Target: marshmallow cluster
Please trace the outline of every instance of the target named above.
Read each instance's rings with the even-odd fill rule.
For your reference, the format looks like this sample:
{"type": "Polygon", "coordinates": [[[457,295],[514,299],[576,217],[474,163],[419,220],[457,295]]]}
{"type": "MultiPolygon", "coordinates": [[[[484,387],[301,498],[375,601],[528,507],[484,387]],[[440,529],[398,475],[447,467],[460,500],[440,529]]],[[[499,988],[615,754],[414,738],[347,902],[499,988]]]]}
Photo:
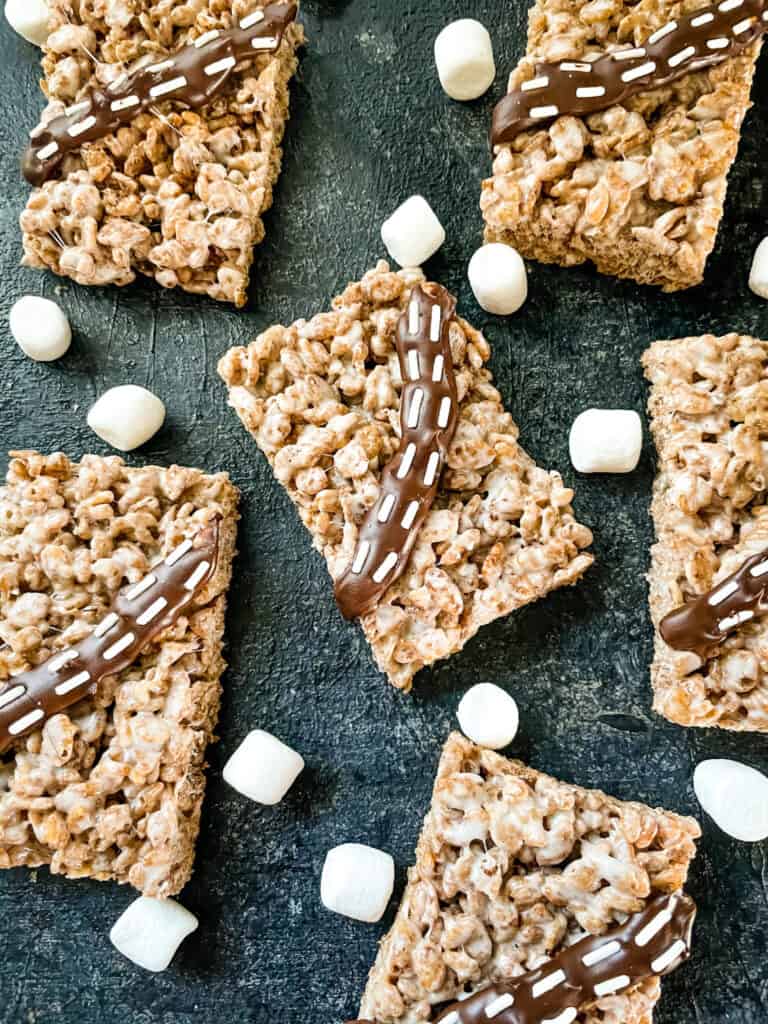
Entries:
{"type": "Polygon", "coordinates": [[[140,967],[152,972],[160,972],[168,967],[183,939],[198,928],[198,918],[172,899],[161,900],[142,896],[131,903],[114,925],[110,933],[110,940],[121,954],[140,967]]]}
{"type": "Polygon", "coordinates": [[[703,809],[723,831],[732,837],[745,842],[760,842],[768,837],[768,777],[751,767],[729,759],[712,759],[699,763],[694,774],[694,790],[703,809]]]}
{"type": "Polygon", "coordinates": [[[508,315],[517,311],[527,299],[527,277],[525,265],[520,255],[514,248],[502,243],[492,243],[483,246],[475,252],[469,263],[468,272],[469,281],[478,303],[485,311],[499,315],[508,315]]]}
{"type": "Polygon", "coordinates": [[[414,195],[405,201],[383,224],[381,230],[382,240],[390,255],[401,267],[419,267],[435,253],[444,243],[446,235],[442,225],[426,199],[419,195],[414,195]]]}
{"type": "Polygon", "coordinates": [[[615,410],[589,409],[577,416],[571,428],[569,444],[571,462],[577,471],[585,474],[604,473],[627,473],[635,470],[640,457],[642,445],[642,421],[636,412],[629,410],[615,410]]]}
{"type": "Polygon", "coordinates": [[[455,21],[446,26],[435,39],[434,55],[440,81],[445,93],[454,100],[463,101],[475,99],[483,95],[493,83],[496,71],[491,38],[487,30],[479,21],[467,18],[455,21]]]}
{"type": "Polygon", "coordinates": [[[298,753],[271,734],[261,730],[255,730],[249,733],[228,761],[223,770],[224,780],[241,794],[258,803],[271,806],[282,800],[304,768],[304,760],[298,753]]]}
{"type": "Polygon", "coordinates": [[[89,427],[103,440],[120,451],[130,451],[147,442],[163,425],[166,413],[164,404],[156,395],[144,388],[136,385],[121,385],[106,391],[90,409],[87,419],[89,427]]]}
{"type": "Polygon", "coordinates": [[[752,264],[748,283],[750,288],[754,293],[762,298],[768,299],[768,237],[765,237],[760,243],[755,251],[752,264]]]}
{"type": "Polygon", "coordinates": [[[362,844],[345,844],[332,849],[326,856],[321,878],[321,899],[324,906],[332,912],[366,923],[377,923],[385,912],[394,888],[394,862],[390,854],[362,844]]]}
{"type": "Polygon", "coordinates": [[[12,335],[23,352],[34,361],[48,362],[62,357],[70,347],[71,339],[71,330],[69,322],[63,310],[54,301],[38,296],[26,295],[18,299],[11,309],[9,316],[9,324],[12,335]]]}
{"type": "Polygon", "coordinates": [[[516,735],[519,724],[519,714],[516,702],[512,697],[498,686],[488,683],[481,683],[470,688],[460,702],[457,713],[460,726],[465,735],[480,746],[492,749],[500,749],[509,745],[516,735]]]}
{"type": "Polygon", "coordinates": [[[49,23],[50,13],[48,5],[44,0],[6,0],[4,11],[6,19],[13,30],[26,40],[34,45],[41,46],[46,42],[49,34],[49,23]]]}

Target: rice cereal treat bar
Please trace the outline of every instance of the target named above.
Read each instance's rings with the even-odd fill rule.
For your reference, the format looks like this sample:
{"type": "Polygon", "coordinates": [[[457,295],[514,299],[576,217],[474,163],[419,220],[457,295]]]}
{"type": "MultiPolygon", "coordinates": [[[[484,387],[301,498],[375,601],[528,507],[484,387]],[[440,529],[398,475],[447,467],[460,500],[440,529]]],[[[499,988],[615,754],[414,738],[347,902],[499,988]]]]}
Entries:
{"type": "Polygon", "coordinates": [[[624,936],[615,930],[643,919],[626,916],[649,912],[653,921],[659,904],[687,909],[686,948],[689,944],[691,901],[681,893],[700,832],[695,820],[564,783],[472,743],[456,732],[449,737],[440,762],[431,805],[421,835],[403,899],[391,931],[383,941],[363,995],[360,1017],[378,1024],[427,1024],[432,1021],[540,1021],[543,1017],[582,1024],[650,1024],[660,990],[661,961],[638,984],[626,985],[637,971],[611,961],[610,950],[598,948],[624,936]],[[566,975],[572,983],[574,967],[584,975],[583,966],[567,963],[568,949],[590,936],[605,936],[585,963],[608,975],[582,1010],[568,1003],[566,975]],[[528,972],[542,969],[531,992],[523,991],[528,972]],[[529,998],[547,1000],[536,1014],[526,1013],[529,998]],[[491,995],[493,1001],[483,1013],[478,1005],[491,995]],[[508,989],[516,984],[513,1015],[508,989]]]}
{"type": "Polygon", "coordinates": [[[768,505],[766,501],[766,456],[764,436],[768,421],[768,343],[731,333],[723,337],[706,336],[655,342],[644,355],[645,372],[651,384],[649,407],[651,426],[658,452],[658,467],[652,509],[657,538],[651,554],[650,605],[656,632],[652,677],[655,709],[670,720],[686,726],[713,726],[735,730],[768,731],[768,624],[763,616],[768,582],[768,505]]]}
{"type": "Polygon", "coordinates": [[[24,159],[24,175],[36,186],[21,217],[25,265],[51,269],[84,285],[128,284],[141,272],[160,283],[242,306],[246,301],[253,248],[264,239],[263,214],[270,206],[281,163],[281,142],[289,112],[289,81],[297,65],[296,51],[303,38],[294,3],[255,3],[251,0],[195,0],[177,5],[140,0],[71,5],[69,0],[51,0],[52,31],[44,48],[42,88],[49,100],[24,159]]]}
{"type": "Polygon", "coordinates": [[[272,326],[248,346],[228,351],[218,369],[229,390],[229,400],[291,497],[328,566],[341,609],[347,618],[359,618],[379,667],[395,686],[407,690],[419,669],[460,650],[482,625],[580,578],[591,563],[591,532],[575,520],[571,507],[572,491],[564,486],[559,474],[540,469],[518,445],[518,432],[485,366],[491,352],[484,336],[455,314],[454,298],[416,270],[392,272],[383,261],[334,301],[332,310],[291,326],[272,326]]]}
{"type": "Polygon", "coordinates": [[[675,291],[699,284],[722,217],[729,169],[736,156],[742,122],[750,105],[750,88],[765,26],[766,0],[737,0],[709,7],[701,0],[589,0],[538,0],[530,11],[527,52],[510,78],[508,95],[497,105],[493,125],[494,159],[492,176],[483,183],[481,202],[488,240],[510,243],[527,257],[568,267],[591,260],[600,272],[675,291]]]}
{"type": "Polygon", "coordinates": [[[205,749],[213,734],[219,708],[225,602],[235,545],[238,495],[226,476],[178,466],[128,468],[120,458],[86,455],[78,465],[59,452],[50,455],[14,451],[0,495],[0,867],[48,865],[53,873],[129,883],[147,896],[166,897],[179,892],[191,874],[205,784],[205,749]]]}

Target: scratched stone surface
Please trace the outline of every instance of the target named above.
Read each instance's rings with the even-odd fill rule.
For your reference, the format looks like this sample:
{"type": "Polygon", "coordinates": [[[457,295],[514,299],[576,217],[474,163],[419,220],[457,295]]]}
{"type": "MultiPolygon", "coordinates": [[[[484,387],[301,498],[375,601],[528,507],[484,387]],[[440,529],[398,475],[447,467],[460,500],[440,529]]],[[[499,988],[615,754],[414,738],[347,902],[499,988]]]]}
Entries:
{"type": "MultiPolygon", "coordinates": [[[[768,129],[768,74],[761,68],[718,245],[702,287],[672,297],[576,269],[530,267],[530,299],[520,313],[507,321],[480,312],[466,283],[466,264],[481,235],[478,183],[490,168],[485,134],[493,101],[524,44],[525,4],[453,0],[325,2],[306,0],[303,12],[310,40],[295,84],[283,175],[255,264],[249,308],[242,312],[142,282],[123,290],[89,290],[20,268],[17,217],[28,192],[17,171],[18,153],[40,107],[34,50],[3,25],[0,31],[0,260],[0,449],[35,447],[77,455],[107,450],[84,423],[88,406],[108,386],[132,381],[155,389],[169,406],[167,426],[130,462],[184,463],[229,472],[243,493],[243,519],[228,624],[228,660],[219,743],[213,747],[196,871],[181,899],[201,920],[167,972],[150,976],[120,957],[107,940],[111,924],[133,897],[126,888],[21,871],[0,873],[0,1021],[30,1024],[273,1024],[335,1023],[352,1016],[379,938],[390,924],[428,800],[434,768],[462,692],[478,679],[497,683],[515,694],[523,724],[510,752],[553,774],[626,797],[698,815],[691,779],[694,765],[706,757],[733,756],[768,771],[766,737],[680,729],[651,713],[648,672],[652,642],[646,599],[653,455],[647,441],[638,472],[622,477],[577,478],[567,459],[567,435],[573,414],[589,406],[643,408],[646,396],[638,357],[652,339],[733,330],[768,336],[768,308],[746,289],[750,252],[766,231],[763,143],[768,129]],[[359,630],[340,620],[322,562],[258,451],[227,406],[215,369],[220,354],[269,325],[326,308],[331,296],[382,256],[378,226],[397,203],[416,190],[428,195],[447,228],[448,242],[427,270],[459,295],[460,309],[491,339],[495,377],[530,452],[576,487],[576,512],[595,532],[596,565],[582,584],[484,629],[460,655],[419,676],[413,696],[399,695],[376,673],[359,630]],[[323,911],[318,882],[326,849],[343,841],[363,841],[392,851],[398,866],[396,897],[381,925],[359,925],[323,911]],[[499,73],[491,94],[475,104],[454,105],[440,92],[431,58],[432,39],[447,21],[470,13],[484,21],[494,36],[499,73]],[[220,769],[245,732],[256,726],[273,731],[304,754],[308,768],[282,806],[261,809],[225,787],[220,769]],[[16,349],[7,329],[7,308],[25,291],[56,297],[69,314],[76,335],[70,354],[54,365],[32,364],[16,349]]],[[[700,903],[695,959],[666,982],[657,1024],[764,1024],[767,1014],[768,844],[739,845],[706,821],[689,888],[700,903]]]]}

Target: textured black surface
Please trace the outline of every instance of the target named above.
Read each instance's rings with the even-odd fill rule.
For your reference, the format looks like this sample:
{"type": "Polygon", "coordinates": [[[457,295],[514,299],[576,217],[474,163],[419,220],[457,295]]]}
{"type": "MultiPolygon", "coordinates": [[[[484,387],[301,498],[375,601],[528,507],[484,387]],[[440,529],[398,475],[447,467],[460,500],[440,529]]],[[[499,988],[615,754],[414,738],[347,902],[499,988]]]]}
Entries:
{"type": "MultiPolygon", "coordinates": [[[[753,247],[766,231],[763,144],[768,123],[764,67],[731,185],[728,213],[703,287],[673,297],[597,276],[589,270],[530,267],[530,300],[507,322],[480,313],[466,284],[465,266],[480,237],[479,182],[490,166],[484,137],[490,108],[524,42],[525,3],[494,0],[359,0],[355,3],[306,1],[303,15],[311,37],[295,88],[284,173],[256,262],[250,307],[244,313],[142,283],[123,290],[88,290],[19,267],[18,213],[27,194],[17,172],[17,154],[40,106],[34,48],[0,29],[0,212],[0,357],[0,450],[34,446],[75,455],[107,449],[84,424],[87,408],[104,388],[127,381],[147,385],[164,397],[170,413],[165,429],[130,461],[176,462],[229,471],[243,492],[243,519],[228,628],[229,669],[194,878],[182,897],[202,923],[163,975],[145,974],[115,953],[107,938],[110,925],[133,897],[128,889],[20,871],[0,873],[0,1019],[6,1022],[216,1024],[336,1022],[354,1013],[367,969],[395,907],[380,926],[362,926],[324,912],[319,901],[319,877],[325,850],[341,841],[364,841],[390,850],[398,861],[398,894],[429,797],[433,770],[462,692],[479,678],[506,686],[520,703],[522,726],[511,752],[562,778],[684,812],[699,813],[690,782],[693,766],[706,756],[733,756],[768,770],[767,738],[683,730],[651,714],[648,672],[652,642],[646,603],[652,453],[647,444],[639,471],[626,477],[577,479],[568,462],[567,435],[574,412],[589,406],[644,408],[645,390],[637,360],[651,339],[733,329],[768,336],[768,309],[745,285],[753,247]],[[459,296],[461,312],[489,334],[497,382],[532,454],[576,485],[576,511],[595,530],[597,564],[583,583],[483,630],[461,655],[420,676],[413,697],[399,696],[375,671],[360,633],[340,620],[323,566],[283,494],[226,402],[214,368],[220,354],[267,325],[326,308],[330,297],[380,257],[379,224],[398,202],[416,190],[429,196],[447,228],[448,242],[428,270],[459,296]],[[493,32],[500,71],[493,92],[478,104],[452,105],[439,90],[431,58],[432,39],[445,22],[468,14],[481,18],[493,32]],[[309,768],[281,806],[261,810],[223,785],[220,768],[249,727],[269,728],[304,753],[309,768]],[[77,336],[69,354],[55,365],[32,364],[17,350],[7,330],[7,308],[26,291],[57,297],[69,314],[77,336]]],[[[763,1024],[768,1014],[765,925],[768,921],[768,845],[737,844],[707,821],[690,888],[701,904],[695,960],[665,982],[658,1024],[763,1024]]]]}

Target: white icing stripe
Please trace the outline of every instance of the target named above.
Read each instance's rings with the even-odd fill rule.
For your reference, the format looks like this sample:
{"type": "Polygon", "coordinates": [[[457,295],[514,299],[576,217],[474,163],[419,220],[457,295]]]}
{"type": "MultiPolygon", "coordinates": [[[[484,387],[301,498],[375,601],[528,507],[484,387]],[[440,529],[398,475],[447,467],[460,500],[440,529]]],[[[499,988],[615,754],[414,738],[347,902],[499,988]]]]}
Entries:
{"type": "Polygon", "coordinates": [[[637,59],[646,56],[646,50],[641,47],[639,48],[633,48],[615,51],[610,54],[614,60],[621,61],[637,59]]]}
{"type": "Polygon", "coordinates": [[[451,412],[451,399],[449,396],[445,396],[441,401],[438,416],[438,427],[444,429],[449,423],[451,412]]]}
{"type": "Polygon", "coordinates": [[[187,85],[187,79],[183,76],[178,76],[164,83],[159,84],[150,88],[149,93],[150,97],[155,98],[177,90],[187,85]]]}
{"type": "Polygon", "coordinates": [[[418,426],[420,417],[424,394],[423,389],[417,388],[414,392],[409,409],[407,419],[407,427],[413,429],[418,426]]]}
{"type": "Polygon", "coordinates": [[[396,501],[396,496],[393,494],[387,494],[384,498],[378,511],[377,518],[379,523],[386,523],[389,519],[396,501]]]}
{"type": "Polygon", "coordinates": [[[533,78],[521,84],[521,91],[530,91],[543,89],[548,87],[549,83],[549,79],[548,76],[540,76],[542,77],[533,78]]]}
{"type": "Polygon", "coordinates": [[[729,46],[729,41],[727,37],[717,37],[707,41],[707,47],[714,50],[723,49],[729,46]]]}
{"type": "Polygon", "coordinates": [[[578,1018],[578,1010],[574,1007],[570,1007],[565,1010],[557,1017],[544,1019],[540,1024],[570,1024],[578,1018]]]}
{"type": "Polygon", "coordinates": [[[436,477],[439,470],[441,458],[439,452],[432,452],[430,455],[424,476],[424,482],[425,486],[431,487],[436,477]]]}
{"type": "Polygon", "coordinates": [[[67,664],[78,657],[78,650],[71,648],[52,658],[47,665],[48,671],[53,674],[56,673],[67,664]]]}
{"type": "Polygon", "coordinates": [[[619,943],[615,941],[609,941],[597,949],[585,955],[582,959],[583,964],[588,967],[593,966],[612,956],[621,951],[621,947],[619,943]]]}
{"type": "Polygon", "coordinates": [[[670,903],[668,907],[657,914],[636,936],[634,941],[637,946],[642,948],[648,944],[665,926],[671,922],[674,908],[674,903],[670,903]]]}
{"type": "Polygon", "coordinates": [[[214,62],[204,68],[205,74],[209,76],[214,76],[222,72],[228,71],[236,65],[236,59],[233,57],[227,57],[215,62],[214,62]]]}
{"type": "Polygon", "coordinates": [[[103,652],[104,661],[108,661],[112,660],[133,644],[136,638],[132,631],[124,635],[103,652]]]}
{"type": "Polygon", "coordinates": [[[129,77],[127,73],[122,73],[108,85],[107,89],[111,92],[114,92],[122,88],[127,81],[129,77]]]}
{"type": "Polygon", "coordinates": [[[753,567],[750,571],[750,575],[754,577],[760,576],[768,573],[768,560],[766,560],[753,567]]]}
{"type": "Polygon", "coordinates": [[[562,62],[560,65],[561,70],[580,73],[591,73],[593,69],[591,64],[586,62],[562,62]]]}
{"type": "Polygon", "coordinates": [[[432,382],[438,382],[442,379],[444,368],[444,358],[442,354],[438,354],[434,361],[432,373],[432,382]]]}
{"type": "Polygon", "coordinates": [[[671,33],[677,30],[678,26],[677,21],[672,21],[652,34],[647,41],[648,44],[654,44],[664,38],[671,33]]]}
{"type": "Polygon", "coordinates": [[[418,380],[420,376],[419,355],[415,349],[413,349],[408,352],[407,358],[408,368],[408,373],[411,380],[418,380]]]}
{"type": "Polygon", "coordinates": [[[39,160],[45,160],[54,155],[58,152],[59,148],[58,144],[54,140],[47,145],[39,150],[37,155],[39,160]]]}
{"type": "Polygon", "coordinates": [[[115,100],[110,104],[111,110],[115,112],[121,111],[139,105],[140,101],[138,95],[130,95],[130,96],[115,100]]]}
{"type": "Polygon", "coordinates": [[[737,9],[742,6],[744,0],[723,0],[718,6],[718,10],[724,13],[737,9]]]}
{"type": "Polygon", "coordinates": [[[538,999],[542,995],[557,987],[566,981],[566,976],[563,970],[558,970],[541,979],[532,986],[532,995],[534,999],[538,999]]]}
{"type": "Polygon", "coordinates": [[[264,20],[264,12],[261,10],[257,10],[246,16],[239,22],[239,27],[242,29],[247,29],[259,23],[264,20]]]}
{"type": "Polygon", "coordinates": [[[368,541],[363,541],[359,547],[352,565],[352,571],[355,575],[360,573],[367,559],[371,546],[368,541]]]}
{"type": "Polygon", "coordinates": [[[184,584],[184,588],[188,591],[193,591],[198,587],[209,571],[211,567],[211,563],[207,560],[200,563],[184,584]]]}
{"type": "Polygon", "coordinates": [[[621,77],[624,82],[630,82],[646,76],[653,73],[656,69],[656,62],[649,61],[623,73],[621,77]]]}
{"type": "Polygon", "coordinates": [[[16,735],[33,725],[44,717],[45,712],[39,708],[33,710],[26,715],[19,719],[8,727],[8,732],[12,735],[16,735]]]}
{"type": "Polygon", "coordinates": [[[140,581],[132,588],[127,592],[125,596],[127,600],[132,601],[149,589],[157,582],[157,578],[151,573],[140,581]]]}
{"type": "Polygon", "coordinates": [[[708,600],[708,604],[715,606],[723,602],[725,599],[738,590],[738,585],[736,581],[731,581],[731,582],[723,586],[713,593],[708,600]]]}
{"type": "Polygon", "coordinates": [[[119,620],[119,616],[115,613],[111,612],[98,624],[94,631],[93,635],[97,638],[101,638],[113,628],[115,627],[119,620]]]}
{"type": "Polygon", "coordinates": [[[16,685],[0,695],[0,708],[4,707],[16,700],[26,692],[25,686],[20,685],[16,685]]]}
{"type": "Polygon", "coordinates": [[[200,48],[213,41],[219,37],[219,33],[218,30],[212,30],[197,38],[194,42],[195,48],[200,48]]]}
{"type": "Polygon", "coordinates": [[[461,1020],[457,1012],[454,1011],[443,1019],[442,1024],[461,1024],[461,1020]]]}
{"type": "Polygon", "coordinates": [[[407,476],[410,471],[416,452],[416,447],[414,443],[409,443],[407,446],[402,458],[397,474],[397,478],[402,480],[407,476]]]}
{"type": "Polygon", "coordinates": [[[420,322],[420,311],[418,301],[414,299],[411,302],[409,308],[408,331],[411,336],[415,336],[418,334],[420,322]]]}
{"type": "Polygon", "coordinates": [[[729,617],[724,618],[719,622],[718,627],[721,632],[725,632],[751,620],[754,616],[754,611],[744,610],[736,613],[729,617]]]}
{"type": "Polygon", "coordinates": [[[77,137],[87,131],[96,124],[96,116],[91,115],[82,121],[68,127],[67,132],[71,137],[77,137]]]}
{"type": "Polygon", "coordinates": [[[251,40],[251,47],[257,50],[270,50],[276,48],[278,42],[277,37],[262,37],[260,38],[255,38],[251,40]]]}
{"type": "Polygon", "coordinates": [[[440,339],[441,333],[441,317],[442,315],[440,306],[436,304],[432,307],[430,330],[430,340],[437,343],[440,339]]]}
{"type": "Polygon", "coordinates": [[[747,31],[753,23],[753,17],[749,17],[744,19],[733,26],[733,30],[734,35],[740,35],[747,31]]]}
{"type": "Polygon", "coordinates": [[[507,993],[500,996],[485,1008],[485,1015],[488,1019],[492,1019],[507,1009],[514,1005],[514,998],[512,994],[507,993]]]}
{"type": "Polygon", "coordinates": [[[403,529],[410,530],[413,523],[419,510],[420,504],[416,499],[410,502],[401,521],[401,525],[403,529]]]}
{"type": "Polygon", "coordinates": [[[186,539],[173,550],[165,559],[165,564],[170,567],[171,567],[183,557],[187,553],[192,549],[192,542],[190,539],[186,539]]]}
{"type": "Polygon", "coordinates": [[[607,980],[594,986],[594,995],[599,998],[608,995],[613,994],[629,986],[632,980],[626,975],[621,975],[607,980]]]}
{"type": "Polygon", "coordinates": [[[60,696],[64,696],[83,685],[91,681],[90,672],[84,671],[61,683],[55,687],[55,693],[60,696]]]}
{"type": "Polygon", "coordinates": [[[695,55],[697,49],[693,46],[688,46],[668,59],[668,63],[670,67],[675,68],[691,57],[695,55]]]}
{"type": "Polygon", "coordinates": [[[686,943],[682,940],[677,940],[671,947],[652,962],[651,967],[652,971],[657,974],[663,973],[676,960],[685,953],[687,948],[686,943]]]}
{"type": "Polygon", "coordinates": [[[160,596],[136,619],[137,625],[142,626],[146,625],[159,615],[167,606],[169,601],[164,597],[160,596]]]}
{"type": "Polygon", "coordinates": [[[395,566],[398,560],[398,555],[394,552],[390,552],[385,558],[379,567],[374,573],[372,578],[375,583],[381,583],[392,570],[395,566]]]}
{"type": "Polygon", "coordinates": [[[559,108],[553,104],[552,105],[535,107],[531,108],[529,114],[530,118],[539,119],[557,116],[559,112],[559,108]]]}
{"type": "Polygon", "coordinates": [[[591,86],[589,87],[581,87],[577,88],[576,93],[577,98],[598,98],[604,95],[606,91],[605,86],[591,86]]]}
{"type": "Polygon", "coordinates": [[[85,100],[68,107],[65,110],[65,115],[70,117],[88,111],[90,108],[90,101],[85,100]]]}
{"type": "Polygon", "coordinates": [[[149,65],[146,69],[149,73],[157,74],[161,73],[174,67],[174,61],[169,59],[168,59],[153,65],[149,65]]]}
{"type": "Polygon", "coordinates": [[[710,12],[694,17],[691,21],[691,27],[700,27],[713,21],[715,16],[710,12]]]}

